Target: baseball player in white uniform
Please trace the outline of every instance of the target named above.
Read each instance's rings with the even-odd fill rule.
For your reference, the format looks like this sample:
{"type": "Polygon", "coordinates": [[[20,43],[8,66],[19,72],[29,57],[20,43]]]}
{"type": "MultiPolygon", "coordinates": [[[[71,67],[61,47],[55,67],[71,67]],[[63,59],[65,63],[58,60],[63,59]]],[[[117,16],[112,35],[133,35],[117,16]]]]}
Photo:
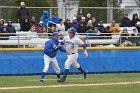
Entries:
{"type": "Polygon", "coordinates": [[[84,77],[85,80],[86,78],[87,71],[82,68],[78,62],[77,64],[78,52],[78,46],[81,45],[82,46],[84,50],[84,54],[85,54],[87,58],[88,54],[86,50],[86,45],[82,40],[75,36],[76,30],[74,27],[70,27],[72,28],[68,29],[68,34],[70,34],[66,37],[64,37],[64,42],[63,40],[64,46],[66,49],[67,55],[68,53],[67,57],[68,57],[66,61],[65,62],[64,69],[65,67],[65,76],[64,74],[63,78],[60,79],[60,82],[64,82],[66,79],[69,72],[69,69],[72,64],[75,68],[76,68],[83,73],[84,77]]]}

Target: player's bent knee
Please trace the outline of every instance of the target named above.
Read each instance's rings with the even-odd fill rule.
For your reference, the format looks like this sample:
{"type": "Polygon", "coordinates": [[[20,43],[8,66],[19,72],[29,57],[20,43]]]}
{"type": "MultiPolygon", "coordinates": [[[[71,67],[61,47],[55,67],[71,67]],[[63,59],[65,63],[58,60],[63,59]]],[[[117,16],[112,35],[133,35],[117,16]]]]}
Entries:
{"type": "Polygon", "coordinates": [[[47,73],[48,70],[44,69],[43,68],[43,72],[47,73]]]}
{"type": "Polygon", "coordinates": [[[79,68],[81,66],[77,63],[76,65],[76,63],[72,65],[76,68],[79,68]]]}
{"type": "Polygon", "coordinates": [[[47,73],[46,72],[48,71],[48,67],[44,67],[43,72],[47,73]]]}

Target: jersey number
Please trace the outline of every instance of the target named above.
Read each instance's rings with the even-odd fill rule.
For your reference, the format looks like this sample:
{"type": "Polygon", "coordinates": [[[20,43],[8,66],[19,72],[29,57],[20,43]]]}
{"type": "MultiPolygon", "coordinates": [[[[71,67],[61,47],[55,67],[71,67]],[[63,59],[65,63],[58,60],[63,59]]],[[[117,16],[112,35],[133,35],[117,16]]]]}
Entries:
{"type": "Polygon", "coordinates": [[[72,44],[71,49],[74,49],[74,46],[72,44]]]}

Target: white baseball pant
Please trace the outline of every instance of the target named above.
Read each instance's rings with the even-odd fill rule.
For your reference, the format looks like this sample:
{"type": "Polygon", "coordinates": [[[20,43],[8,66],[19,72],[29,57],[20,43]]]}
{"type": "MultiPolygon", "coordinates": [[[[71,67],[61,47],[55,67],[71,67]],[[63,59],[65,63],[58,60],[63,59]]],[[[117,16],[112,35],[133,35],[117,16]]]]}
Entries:
{"type": "Polygon", "coordinates": [[[56,57],[52,58],[48,57],[50,56],[44,55],[44,67],[43,72],[47,73],[49,66],[50,63],[57,74],[60,74],[60,69],[58,63],[56,59],[56,57]]]}
{"type": "Polygon", "coordinates": [[[76,54],[71,54],[66,56],[68,57],[65,63],[65,67],[64,65],[65,69],[69,69],[72,64],[75,68],[79,68],[80,66],[78,62],[77,64],[78,53],[74,53],[76,54]]]}

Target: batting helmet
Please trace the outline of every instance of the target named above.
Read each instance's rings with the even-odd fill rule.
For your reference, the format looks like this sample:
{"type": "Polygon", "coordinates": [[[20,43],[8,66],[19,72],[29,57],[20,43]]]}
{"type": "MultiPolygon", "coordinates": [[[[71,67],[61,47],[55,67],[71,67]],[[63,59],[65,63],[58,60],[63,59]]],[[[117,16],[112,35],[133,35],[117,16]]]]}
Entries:
{"type": "Polygon", "coordinates": [[[76,29],[73,27],[72,27],[68,29],[68,32],[71,32],[76,33],[76,29]]]}

